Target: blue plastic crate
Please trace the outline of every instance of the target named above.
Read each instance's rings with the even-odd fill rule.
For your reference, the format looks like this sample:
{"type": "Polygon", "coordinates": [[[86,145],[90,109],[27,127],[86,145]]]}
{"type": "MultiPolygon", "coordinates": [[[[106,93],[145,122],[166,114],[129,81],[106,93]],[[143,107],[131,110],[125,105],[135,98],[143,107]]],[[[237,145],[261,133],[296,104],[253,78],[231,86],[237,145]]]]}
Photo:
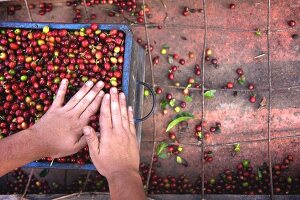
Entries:
{"type": "MultiPolygon", "coordinates": [[[[132,53],[133,49],[140,49],[133,45],[133,38],[132,33],[128,25],[120,24],[99,24],[99,30],[107,30],[116,29],[125,32],[125,47],[123,68],[122,85],[122,90],[125,94],[127,98],[130,98],[129,94],[130,80],[134,79],[134,81],[139,81],[136,77],[142,72],[136,72],[136,74],[132,75],[131,63],[132,61],[132,53]]],[[[35,29],[43,29],[44,26],[48,26],[52,29],[57,29],[78,30],[81,28],[88,28],[91,24],[73,24],[51,23],[42,23],[20,22],[0,22],[0,28],[12,28],[35,29]]],[[[87,164],[81,165],[69,163],[59,163],[54,161],[52,165],[48,162],[37,162],[37,161],[28,164],[22,167],[31,168],[44,168],[67,169],[77,169],[92,170],[96,170],[93,164],[87,164]]],[[[137,98],[139,102],[135,108],[135,113],[141,113],[141,111],[136,109],[139,109],[141,107],[140,102],[142,101],[139,94],[137,98]]],[[[142,53],[138,53],[137,61],[138,59],[137,65],[139,65],[142,59],[141,58],[142,53]]],[[[138,92],[134,92],[132,94],[141,93],[140,88],[138,92]]],[[[144,72],[144,68],[141,68],[140,71],[144,72]]],[[[153,112],[153,107],[152,110],[147,116],[153,112]]],[[[139,142],[141,136],[139,134],[139,142]]],[[[135,86],[134,89],[138,90],[135,86]]],[[[145,75],[139,75],[143,77],[145,75]]],[[[153,98],[153,104],[155,101],[153,98]]],[[[134,87],[131,85],[132,89],[134,87]]]]}

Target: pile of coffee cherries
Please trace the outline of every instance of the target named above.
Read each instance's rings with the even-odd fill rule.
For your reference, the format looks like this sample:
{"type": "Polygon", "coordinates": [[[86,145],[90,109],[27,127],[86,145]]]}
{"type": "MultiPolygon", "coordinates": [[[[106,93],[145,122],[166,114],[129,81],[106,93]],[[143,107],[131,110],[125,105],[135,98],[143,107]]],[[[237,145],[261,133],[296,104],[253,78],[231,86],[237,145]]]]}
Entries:
{"type": "MultiPolygon", "coordinates": [[[[100,80],[104,81],[105,85],[103,90],[107,91],[113,86],[121,90],[123,64],[124,60],[124,49],[125,33],[114,29],[107,31],[103,31],[99,29],[97,24],[91,24],[90,27],[70,31],[65,29],[57,30],[51,30],[47,25],[41,30],[18,29],[0,29],[0,139],[27,128],[31,126],[44,115],[51,105],[62,79],[67,78],[69,82],[66,99],[69,100],[80,88],[86,81],[90,80],[95,83],[100,80]]],[[[69,162],[81,164],[89,161],[88,152],[84,149],[74,157],[58,159],[59,162],[69,162]]],[[[90,125],[94,128],[98,129],[98,117],[96,115],[91,117],[91,121],[90,125]]]]}

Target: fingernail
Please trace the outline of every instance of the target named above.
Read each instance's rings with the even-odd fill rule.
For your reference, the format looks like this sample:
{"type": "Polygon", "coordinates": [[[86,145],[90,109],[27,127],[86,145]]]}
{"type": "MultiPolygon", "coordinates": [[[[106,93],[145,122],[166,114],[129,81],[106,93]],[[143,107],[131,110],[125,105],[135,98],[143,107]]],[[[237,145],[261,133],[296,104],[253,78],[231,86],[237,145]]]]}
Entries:
{"type": "Polygon", "coordinates": [[[120,94],[121,99],[125,99],[125,95],[123,92],[121,93],[120,94]]]}
{"type": "Polygon", "coordinates": [[[131,113],[133,111],[132,106],[129,106],[128,109],[131,113]]]}
{"type": "Polygon", "coordinates": [[[110,95],[108,94],[106,94],[105,97],[108,101],[110,99],[110,95]]]}
{"type": "Polygon", "coordinates": [[[89,127],[84,127],[83,130],[84,134],[86,135],[90,134],[89,127]]]}
{"type": "Polygon", "coordinates": [[[67,83],[67,79],[63,79],[62,82],[62,84],[66,84],[67,83]]]}
{"type": "Polygon", "coordinates": [[[93,84],[93,82],[91,81],[87,81],[86,84],[88,86],[92,86],[93,84]]]}
{"type": "Polygon", "coordinates": [[[97,87],[101,87],[105,84],[101,81],[100,81],[97,83],[97,87]]]}
{"type": "Polygon", "coordinates": [[[113,93],[117,93],[117,88],[113,87],[111,88],[113,89],[111,89],[113,93]]]}
{"type": "Polygon", "coordinates": [[[105,93],[101,90],[98,95],[99,96],[103,96],[104,94],[105,93]]]}

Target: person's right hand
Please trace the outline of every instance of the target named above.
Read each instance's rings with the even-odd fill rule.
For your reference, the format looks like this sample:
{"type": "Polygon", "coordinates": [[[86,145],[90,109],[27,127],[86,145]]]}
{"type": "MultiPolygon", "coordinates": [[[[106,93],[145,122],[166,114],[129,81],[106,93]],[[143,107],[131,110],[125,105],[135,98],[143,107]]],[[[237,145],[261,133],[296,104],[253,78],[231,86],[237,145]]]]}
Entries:
{"type": "Polygon", "coordinates": [[[133,117],[133,111],[131,107],[127,110],[125,96],[123,92],[118,95],[116,88],[112,88],[109,94],[105,94],[104,98],[103,98],[100,110],[100,117],[99,121],[100,125],[100,134],[99,139],[93,127],[85,126],[83,130],[89,147],[90,156],[94,165],[100,173],[108,179],[121,176],[125,174],[137,174],[139,166],[139,153],[133,117]]]}

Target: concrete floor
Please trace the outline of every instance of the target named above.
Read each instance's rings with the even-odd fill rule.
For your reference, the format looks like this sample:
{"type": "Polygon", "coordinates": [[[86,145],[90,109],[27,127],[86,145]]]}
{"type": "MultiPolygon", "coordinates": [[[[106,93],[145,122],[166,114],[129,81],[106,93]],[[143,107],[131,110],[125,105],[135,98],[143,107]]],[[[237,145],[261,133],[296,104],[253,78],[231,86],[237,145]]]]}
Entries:
{"type": "MultiPolygon", "coordinates": [[[[204,114],[202,110],[202,95],[200,90],[192,90],[193,101],[183,110],[193,113],[198,119],[189,122],[189,130],[177,136],[184,147],[183,157],[191,164],[187,168],[180,166],[172,159],[161,161],[161,166],[158,171],[162,175],[173,175],[186,174],[192,179],[196,179],[201,172],[202,167],[201,154],[201,147],[196,145],[198,141],[193,137],[195,124],[199,123],[203,114],[208,125],[213,124],[218,121],[222,123],[222,133],[213,135],[206,143],[205,150],[212,150],[214,159],[212,163],[204,164],[206,179],[216,176],[225,168],[232,168],[243,159],[250,159],[254,167],[268,160],[267,156],[268,138],[268,112],[266,108],[258,110],[259,103],[251,104],[248,99],[252,93],[256,94],[259,100],[264,97],[268,98],[269,81],[268,72],[268,40],[266,32],[268,4],[267,0],[250,0],[231,1],[236,3],[236,9],[230,10],[228,6],[230,2],[226,0],[206,0],[207,27],[207,47],[213,50],[213,56],[218,59],[219,67],[215,68],[207,61],[204,66],[205,72],[204,76],[205,88],[210,89],[218,89],[215,98],[204,102],[204,114]],[[238,92],[237,96],[232,95],[233,91],[219,90],[229,81],[236,82],[237,75],[234,71],[239,67],[243,68],[247,81],[255,84],[257,90],[253,92],[248,91],[238,92]],[[241,142],[241,153],[233,158],[231,154],[233,148],[231,143],[241,142]],[[257,28],[262,30],[262,36],[256,36],[254,32],[257,28]],[[261,54],[265,55],[255,59],[261,54]]],[[[167,139],[165,132],[168,122],[177,114],[169,109],[168,115],[163,115],[160,108],[160,100],[165,97],[166,92],[172,93],[177,100],[183,100],[182,89],[172,87],[176,81],[185,86],[189,77],[194,77],[194,64],[202,64],[202,57],[205,29],[204,13],[191,14],[185,17],[180,14],[184,6],[198,9],[203,8],[202,1],[190,0],[146,0],[154,17],[148,20],[156,25],[162,25],[162,29],[148,28],[150,43],[154,48],[151,57],[160,56],[160,64],[153,67],[154,85],[163,87],[163,95],[157,96],[157,104],[154,116],[143,122],[143,128],[141,148],[141,162],[151,163],[152,150],[154,141],[159,142],[167,139]],[[167,75],[170,67],[165,56],[160,55],[160,51],[163,44],[168,44],[170,48],[167,53],[176,53],[186,60],[186,64],[180,67],[174,81],[168,80],[167,75]],[[189,59],[187,54],[191,51],[195,53],[195,59],[189,59]]],[[[271,82],[273,90],[271,94],[271,118],[270,130],[272,140],[270,144],[272,163],[279,163],[288,154],[294,155],[295,160],[288,173],[299,175],[297,169],[300,165],[300,161],[297,157],[300,149],[300,139],[292,137],[300,134],[300,92],[300,56],[300,39],[292,39],[291,34],[300,34],[300,26],[290,29],[286,22],[292,19],[300,24],[300,2],[296,0],[284,1],[276,0],[271,1],[270,24],[271,31],[270,38],[270,52],[271,82]],[[292,136],[285,139],[279,137],[292,136]]],[[[33,22],[72,22],[73,12],[71,8],[65,7],[64,1],[54,0],[54,10],[42,17],[37,14],[37,9],[32,12],[33,22]]],[[[88,13],[97,13],[97,18],[92,22],[107,23],[127,23],[122,17],[107,17],[107,9],[111,9],[111,6],[99,6],[88,9],[88,13]]],[[[15,21],[30,21],[25,9],[19,10],[15,16],[6,16],[6,7],[8,3],[1,2],[0,7],[0,20],[15,21]]],[[[144,45],[146,41],[145,27],[141,25],[131,26],[135,38],[141,38],[144,45]]],[[[151,105],[151,98],[146,98],[144,102],[144,114],[148,111],[151,105]]],[[[149,65],[146,74],[146,82],[151,83],[151,70],[149,65]]],[[[238,90],[246,89],[245,86],[236,86],[238,90]]],[[[201,76],[195,78],[197,82],[201,82],[201,76]]]]}

